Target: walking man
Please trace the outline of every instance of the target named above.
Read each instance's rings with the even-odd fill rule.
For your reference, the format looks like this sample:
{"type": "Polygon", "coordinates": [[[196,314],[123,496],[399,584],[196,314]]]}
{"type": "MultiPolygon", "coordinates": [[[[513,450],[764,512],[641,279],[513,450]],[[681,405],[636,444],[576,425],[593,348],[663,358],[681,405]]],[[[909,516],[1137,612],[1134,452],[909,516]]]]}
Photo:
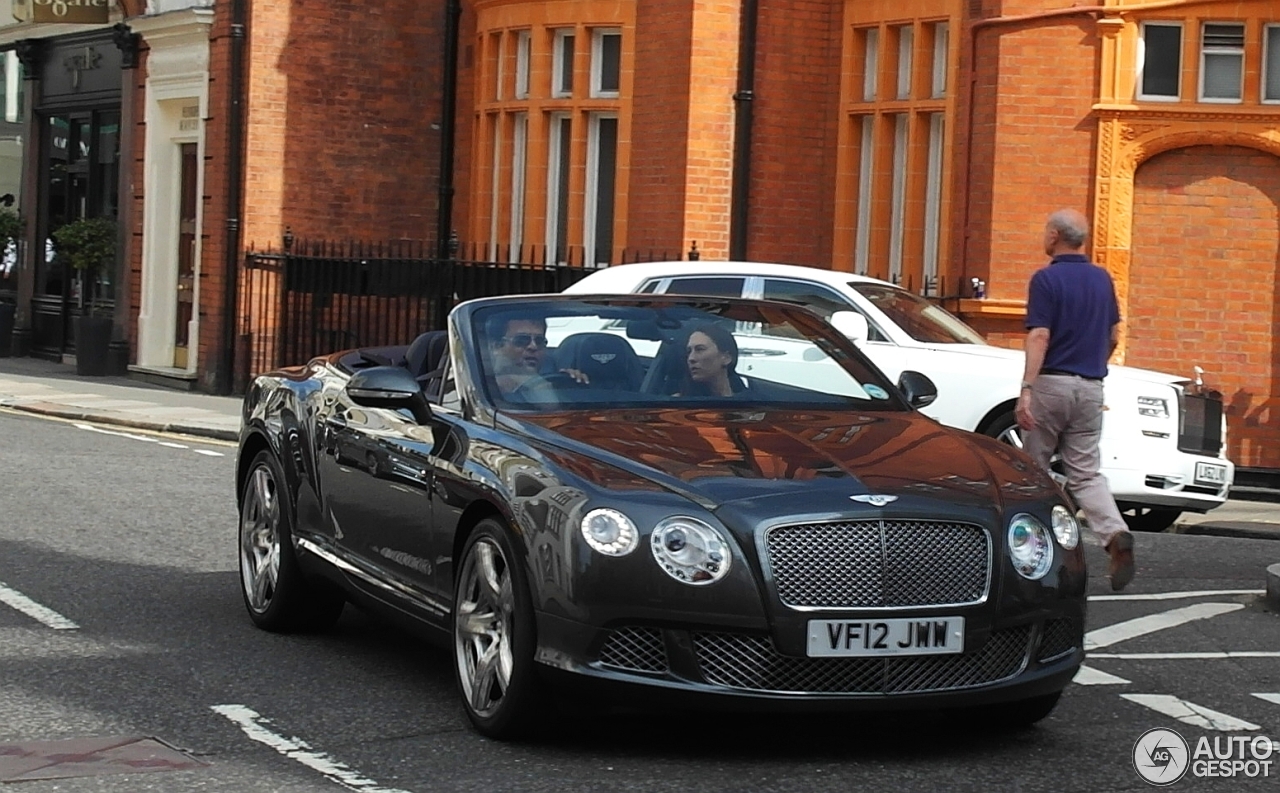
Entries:
{"type": "Polygon", "coordinates": [[[1036,272],[1030,282],[1026,316],[1025,369],[1016,411],[1017,422],[1024,431],[1024,448],[1047,471],[1053,454],[1059,451],[1067,474],[1067,487],[1110,556],[1109,575],[1113,591],[1124,589],[1134,575],[1133,539],[1099,470],[1101,461],[1099,448],[1103,406],[1103,379],[1107,373],[1107,362],[1117,343],[1120,318],[1113,284],[1106,270],[1094,264],[1082,253],[1088,232],[1088,221],[1079,211],[1064,209],[1051,214],[1044,230],[1044,249],[1052,263],[1036,272]]]}

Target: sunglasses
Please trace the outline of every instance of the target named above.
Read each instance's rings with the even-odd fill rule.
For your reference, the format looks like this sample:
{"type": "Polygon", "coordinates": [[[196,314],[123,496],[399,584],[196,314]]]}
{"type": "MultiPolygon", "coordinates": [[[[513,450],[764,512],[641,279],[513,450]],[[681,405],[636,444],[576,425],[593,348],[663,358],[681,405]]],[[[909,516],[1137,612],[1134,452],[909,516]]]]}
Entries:
{"type": "Polygon", "coordinates": [[[526,348],[532,343],[539,349],[548,347],[548,338],[544,335],[537,335],[525,333],[507,337],[504,339],[511,345],[518,348],[526,348]]]}

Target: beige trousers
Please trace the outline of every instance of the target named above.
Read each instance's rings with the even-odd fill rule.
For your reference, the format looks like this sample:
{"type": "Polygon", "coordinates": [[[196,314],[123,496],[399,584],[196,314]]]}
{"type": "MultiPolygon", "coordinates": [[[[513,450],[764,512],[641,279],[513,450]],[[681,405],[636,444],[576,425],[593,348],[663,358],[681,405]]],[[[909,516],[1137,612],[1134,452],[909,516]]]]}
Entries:
{"type": "Polygon", "coordinates": [[[1099,471],[1101,460],[1099,445],[1102,425],[1103,383],[1073,376],[1042,374],[1032,384],[1031,411],[1036,423],[1036,429],[1024,433],[1024,448],[1044,470],[1049,470],[1051,457],[1056,452],[1060,453],[1067,478],[1066,487],[1085,514],[1089,526],[1106,545],[1119,532],[1126,531],[1127,527],[1110,492],[1106,479],[1099,471]]]}

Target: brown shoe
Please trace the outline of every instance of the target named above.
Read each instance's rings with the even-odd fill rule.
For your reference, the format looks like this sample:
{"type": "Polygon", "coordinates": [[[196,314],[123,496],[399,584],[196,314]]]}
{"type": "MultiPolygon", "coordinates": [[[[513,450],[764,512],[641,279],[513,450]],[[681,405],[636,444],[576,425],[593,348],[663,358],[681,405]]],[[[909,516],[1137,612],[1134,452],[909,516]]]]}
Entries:
{"type": "Polygon", "coordinates": [[[1124,531],[1115,535],[1106,547],[1110,557],[1109,575],[1113,591],[1119,591],[1125,588],[1132,579],[1134,575],[1133,535],[1128,531],[1124,531]]]}

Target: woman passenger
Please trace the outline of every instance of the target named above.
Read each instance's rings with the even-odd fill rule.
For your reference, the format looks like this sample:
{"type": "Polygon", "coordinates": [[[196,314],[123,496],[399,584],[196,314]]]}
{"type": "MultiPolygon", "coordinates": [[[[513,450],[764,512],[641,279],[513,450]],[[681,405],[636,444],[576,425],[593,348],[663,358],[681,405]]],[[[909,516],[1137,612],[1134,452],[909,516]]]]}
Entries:
{"type": "Polygon", "coordinates": [[[738,348],[732,333],[720,325],[709,323],[697,326],[690,334],[686,349],[686,378],[676,396],[731,396],[745,388],[735,369],[738,358],[738,348]]]}

